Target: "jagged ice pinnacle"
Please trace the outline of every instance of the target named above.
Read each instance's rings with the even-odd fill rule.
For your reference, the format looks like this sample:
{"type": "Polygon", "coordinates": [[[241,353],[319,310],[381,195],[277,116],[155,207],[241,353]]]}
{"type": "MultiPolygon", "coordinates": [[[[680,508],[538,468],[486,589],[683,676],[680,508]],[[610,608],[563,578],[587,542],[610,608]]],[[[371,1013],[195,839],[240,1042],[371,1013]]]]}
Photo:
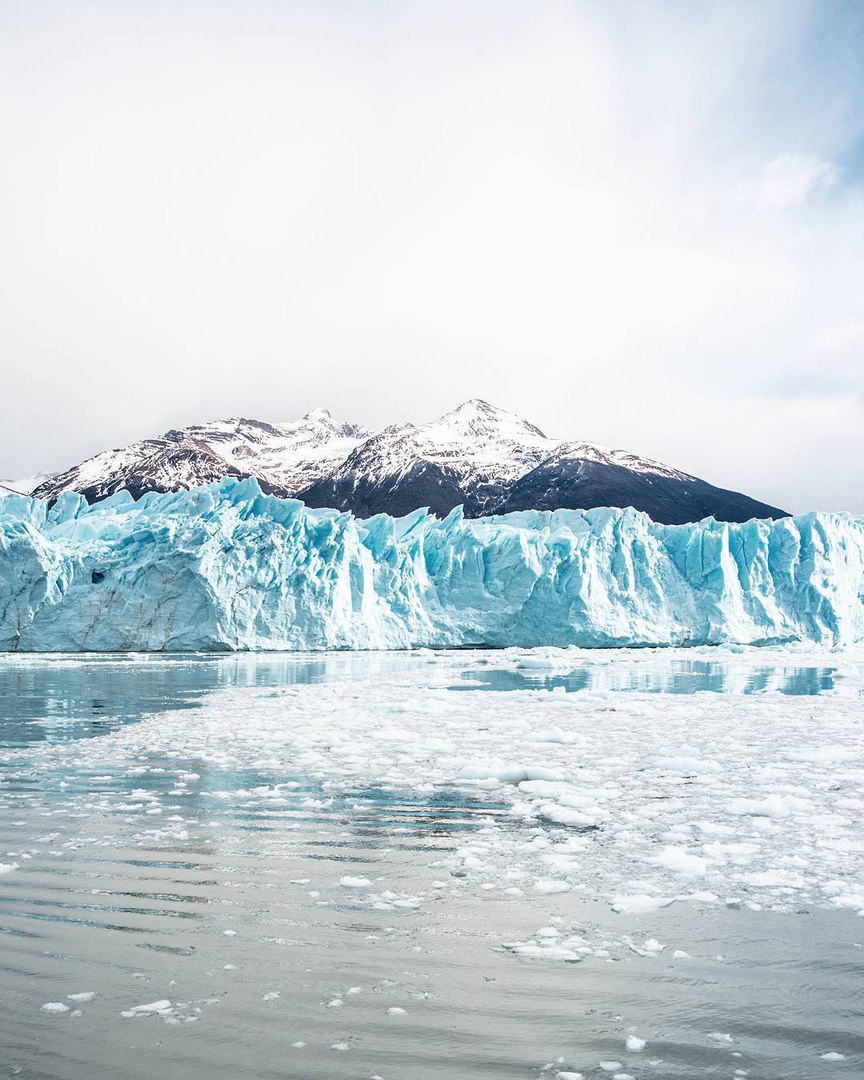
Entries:
{"type": "Polygon", "coordinates": [[[458,507],[442,521],[422,510],[398,519],[382,515],[363,521],[337,511],[308,509],[299,501],[263,495],[255,480],[226,480],[190,490],[133,499],[125,491],[89,507],[82,497],[66,492],[50,510],[46,501],[10,495],[0,499],[0,649],[39,651],[315,649],[557,645],[604,646],[790,642],[802,640],[840,644],[864,640],[864,520],[845,514],[813,514],[791,519],[664,526],[631,509],[529,511],[466,521],[458,507]]]}

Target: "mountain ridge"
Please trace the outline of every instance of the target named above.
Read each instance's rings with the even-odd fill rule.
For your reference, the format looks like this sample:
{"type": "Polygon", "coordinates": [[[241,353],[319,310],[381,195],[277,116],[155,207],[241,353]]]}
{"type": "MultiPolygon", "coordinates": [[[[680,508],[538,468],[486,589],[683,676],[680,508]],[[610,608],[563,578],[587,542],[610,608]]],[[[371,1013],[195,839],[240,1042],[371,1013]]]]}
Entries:
{"type": "Polygon", "coordinates": [[[170,430],[159,438],[142,440],[93,456],[40,482],[32,495],[54,501],[63,491],[76,490],[92,503],[125,488],[136,498],[149,491],[176,491],[222,479],[254,476],[266,493],[299,499],[313,508],[329,507],[366,517],[385,512],[396,517],[425,506],[441,517],[460,504],[467,518],[525,509],[588,509],[598,506],[632,506],[664,524],[680,524],[710,516],[730,521],[787,516],[784,511],[737,492],[719,488],[688,473],[632,453],[585,442],[548,438],[537,425],[475,397],[426,424],[401,423],[373,433],[358,425],[338,421],[325,409],[316,409],[297,420],[277,424],[241,416],[170,430]]]}

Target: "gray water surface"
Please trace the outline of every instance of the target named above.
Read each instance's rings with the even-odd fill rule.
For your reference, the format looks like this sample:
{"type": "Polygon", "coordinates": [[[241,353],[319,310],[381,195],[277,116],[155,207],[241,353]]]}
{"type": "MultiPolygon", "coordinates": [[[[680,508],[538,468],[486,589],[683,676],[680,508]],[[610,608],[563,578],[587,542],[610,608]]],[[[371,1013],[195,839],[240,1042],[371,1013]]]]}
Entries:
{"type": "MultiPolygon", "coordinates": [[[[508,897],[465,889],[439,863],[485,822],[518,829],[493,793],[455,784],[402,792],[384,784],[325,786],[296,763],[232,771],[175,758],[109,762],[88,752],[103,733],[157,713],[162,724],[232,685],[283,687],[334,680],[347,670],[396,679],[429,659],[409,654],[397,657],[196,659],[0,660],[0,862],[20,867],[0,876],[0,1075],[43,1080],[156,1080],[381,1078],[388,1080],[555,1077],[558,1072],[664,1078],[811,1078],[864,1076],[864,921],[852,913],[808,909],[789,914],[677,904],[642,917],[618,915],[577,895],[508,897]],[[585,927],[594,937],[660,939],[666,950],[657,958],[621,946],[577,964],[526,960],[507,949],[550,919],[585,927]],[[377,909],[341,880],[361,876],[392,899],[377,909]],[[161,1014],[122,1015],[162,999],[171,1003],[161,1014]],[[633,1032],[648,1042],[642,1053],[627,1052],[624,1039],[633,1032]],[[262,796],[261,785],[280,785],[280,799],[262,796]],[[436,879],[444,874],[448,885],[436,899],[436,879]],[[45,1011],[45,1003],[63,1004],[66,1012],[45,1011]]],[[[522,688],[523,675],[472,668],[464,673],[501,689],[522,688]]],[[[816,694],[827,690],[824,668],[802,684],[816,694]]],[[[693,673],[700,690],[713,670],[693,673]]],[[[462,682],[458,660],[450,684],[462,682]]]]}

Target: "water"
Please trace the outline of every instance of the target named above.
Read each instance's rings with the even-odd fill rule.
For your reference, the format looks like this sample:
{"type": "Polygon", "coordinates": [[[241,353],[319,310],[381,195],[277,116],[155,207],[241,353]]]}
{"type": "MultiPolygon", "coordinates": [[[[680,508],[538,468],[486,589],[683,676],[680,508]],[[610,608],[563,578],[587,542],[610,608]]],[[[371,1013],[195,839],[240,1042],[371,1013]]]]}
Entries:
{"type": "MultiPolygon", "coordinates": [[[[593,691],[634,692],[657,694],[734,693],[749,695],[769,692],[795,696],[816,696],[839,688],[842,679],[834,667],[767,665],[738,672],[730,662],[675,660],[650,670],[637,665],[583,664],[574,670],[554,675],[503,668],[464,672],[462,678],[468,685],[454,684],[452,690],[478,689],[508,691],[523,689],[547,690],[562,689],[568,692],[593,691]]],[[[861,695],[860,687],[853,691],[861,695]]]]}
{"type": "MultiPolygon", "coordinates": [[[[860,1076],[864,1065],[861,989],[864,972],[864,921],[851,910],[833,910],[788,885],[739,895],[767,901],[759,905],[680,902],[641,914],[613,912],[588,869],[615,837],[609,828],[589,833],[512,816],[512,785],[459,783],[457,769],[435,769],[452,716],[497,746],[496,721],[532,710],[557,722],[586,695],[526,692],[523,686],[574,690],[585,671],[547,676],[495,655],[418,653],[311,657],[4,659],[0,665],[0,863],[18,867],[0,875],[0,1075],[34,1078],[318,1078],[347,1077],[410,1080],[614,1075],[598,1063],[621,1062],[617,1072],[641,1078],[762,1077],[860,1076]],[[538,838],[566,847],[570,838],[591,845],[571,870],[573,891],[547,895],[528,887],[538,838]],[[531,959],[517,948],[543,928],[581,933],[591,946],[580,963],[531,959]],[[321,725],[319,743],[297,741],[308,708],[321,725]],[[158,1014],[121,1015],[159,1000],[170,1004],[158,1014]],[[428,742],[418,744],[406,717],[418,717],[428,742]],[[624,1048],[629,1033],[648,1041],[641,1054],[624,1048]],[[365,709],[371,722],[338,736],[365,709]],[[67,1012],[44,1011],[45,1003],[63,1003],[67,1012]],[[470,682],[476,694],[452,693],[470,682]]],[[[672,697],[721,690],[737,714],[759,665],[767,710],[795,694],[784,663],[627,655],[596,668],[584,691],[622,722],[620,700],[633,700],[634,717],[653,699],[652,726],[662,723],[672,697]]],[[[840,661],[800,665],[832,747],[843,734],[844,684],[855,688],[854,671],[840,661]]],[[[647,806],[659,814],[700,781],[685,774],[680,788],[649,789],[647,806]]],[[[840,853],[831,874],[857,873],[836,819],[823,835],[840,853]]],[[[859,778],[850,765],[833,764],[831,784],[842,786],[846,768],[851,804],[859,778]]]]}

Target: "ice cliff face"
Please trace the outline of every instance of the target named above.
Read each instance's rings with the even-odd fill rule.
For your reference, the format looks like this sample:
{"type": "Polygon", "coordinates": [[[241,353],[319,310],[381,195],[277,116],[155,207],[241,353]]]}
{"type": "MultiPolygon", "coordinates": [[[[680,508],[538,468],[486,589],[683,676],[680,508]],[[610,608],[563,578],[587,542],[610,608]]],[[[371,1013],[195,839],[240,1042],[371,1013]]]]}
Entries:
{"type": "Polygon", "coordinates": [[[226,480],[186,492],[144,495],[137,503],[125,492],[90,506],[78,494],[65,493],[50,510],[46,501],[11,495],[0,498],[0,650],[188,650],[386,648],[417,646],[645,645],[780,642],[802,640],[837,643],[864,640],[864,518],[817,513],[794,519],[664,526],[631,509],[532,511],[466,521],[458,509],[441,521],[420,510],[400,519],[382,515],[362,521],[342,512],[308,509],[298,502],[264,495],[255,480],[226,480]]]}

